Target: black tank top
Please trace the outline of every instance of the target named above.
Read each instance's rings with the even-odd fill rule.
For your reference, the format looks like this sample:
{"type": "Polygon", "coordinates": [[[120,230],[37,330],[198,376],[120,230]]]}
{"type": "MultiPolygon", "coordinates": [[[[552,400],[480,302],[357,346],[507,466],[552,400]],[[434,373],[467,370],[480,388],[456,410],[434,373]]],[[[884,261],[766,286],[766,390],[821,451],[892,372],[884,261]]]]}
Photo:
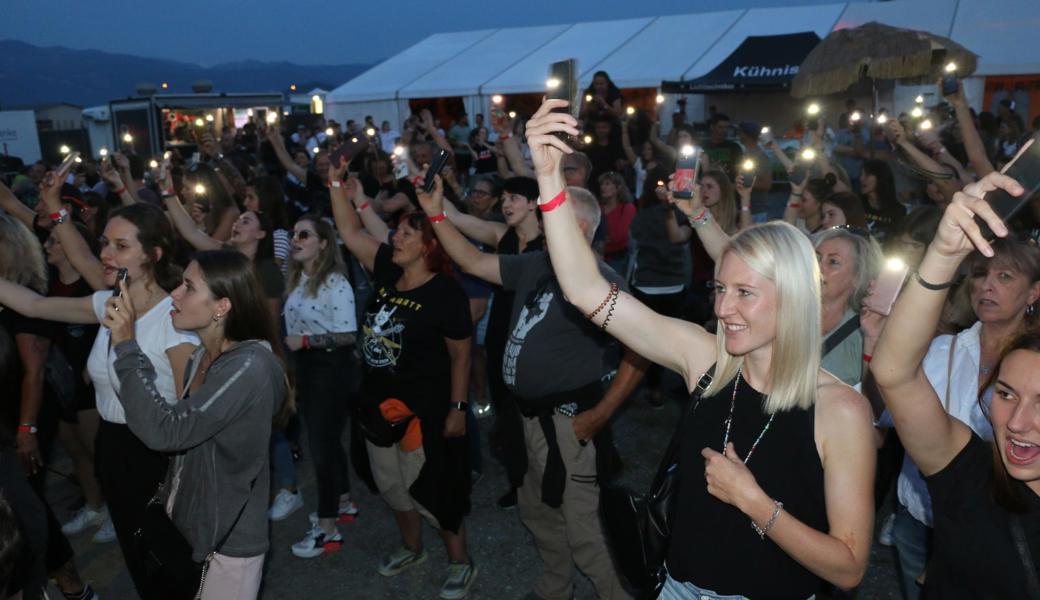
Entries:
{"type": "MultiPolygon", "coordinates": [[[[499,286],[495,286],[492,304],[490,311],[485,338],[485,344],[489,352],[489,356],[495,356],[500,360],[508,334],[509,323],[511,319],[514,293],[503,289],[499,286]]],[[[512,255],[521,254],[519,236],[514,228],[510,227],[500,240],[496,250],[496,255],[512,255]]],[[[544,237],[540,236],[527,242],[523,253],[539,251],[544,250],[544,237]]]]}
{"type": "MultiPolygon", "coordinates": [[[[702,450],[706,447],[721,451],[733,390],[731,383],[714,396],[703,399],[688,420],[680,442],[680,480],[667,563],[671,577],[726,595],[742,595],[754,600],[806,598],[818,592],[821,580],[790,557],[768,537],[763,541],[750,526],[750,519],[738,509],[710,495],[704,477],[702,450]]],[[[824,493],[823,470],[814,440],[814,412],[811,408],[779,412],[762,438],[747,465],[766,494],[784,504],[784,511],[802,522],[819,531],[828,531],[824,493]]],[[[744,458],[770,418],[763,410],[764,397],[741,378],[737,391],[730,437],[739,456],[744,458]]]]}

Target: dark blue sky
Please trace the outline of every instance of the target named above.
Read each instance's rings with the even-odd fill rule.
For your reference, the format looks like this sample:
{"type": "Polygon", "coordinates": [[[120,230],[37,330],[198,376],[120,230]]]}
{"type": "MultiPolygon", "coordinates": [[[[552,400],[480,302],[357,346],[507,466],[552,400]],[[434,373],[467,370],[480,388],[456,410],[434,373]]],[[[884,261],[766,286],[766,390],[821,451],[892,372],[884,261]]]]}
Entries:
{"type": "Polygon", "coordinates": [[[281,60],[304,64],[374,63],[388,57],[431,34],[438,32],[703,12],[749,7],[825,4],[826,0],[593,0],[445,0],[437,2],[410,0],[133,0],[1,0],[4,27],[1,36],[43,46],[56,45],[186,61],[205,65],[249,59],[270,61],[281,60]]]}

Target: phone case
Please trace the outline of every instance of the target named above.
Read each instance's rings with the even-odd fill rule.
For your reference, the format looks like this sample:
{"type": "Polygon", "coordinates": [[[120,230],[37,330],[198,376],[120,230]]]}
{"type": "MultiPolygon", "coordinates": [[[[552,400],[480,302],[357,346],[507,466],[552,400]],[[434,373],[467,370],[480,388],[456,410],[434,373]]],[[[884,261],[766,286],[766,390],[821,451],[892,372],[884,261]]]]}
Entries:
{"type": "Polygon", "coordinates": [[[900,269],[883,268],[876,282],[874,290],[871,296],[870,307],[872,311],[888,316],[902,288],[910,266],[904,264],[900,269]]]}
{"type": "Polygon", "coordinates": [[[697,161],[694,157],[679,159],[673,180],[674,197],[688,199],[693,197],[692,190],[696,175],[697,161]]]}
{"type": "MultiPolygon", "coordinates": [[[[1004,167],[1002,173],[1016,180],[1026,190],[1022,195],[1015,197],[1003,190],[999,189],[986,193],[984,198],[990,205],[998,216],[1006,223],[1012,219],[1029,201],[1040,189],[1040,143],[1036,143],[1040,134],[1035,134],[1023,146],[1013,160],[1004,167]]],[[[996,236],[989,227],[980,217],[976,216],[974,221],[979,225],[982,235],[988,240],[994,240],[996,236]]]]}
{"type": "Polygon", "coordinates": [[[425,192],[428,193],[432,192],[435,184],[435,176],[441,172],[446,164],[450,155],[446,150],[441,149],[436,157],[435,157],[426,174],[423,186],[425,192]]]}

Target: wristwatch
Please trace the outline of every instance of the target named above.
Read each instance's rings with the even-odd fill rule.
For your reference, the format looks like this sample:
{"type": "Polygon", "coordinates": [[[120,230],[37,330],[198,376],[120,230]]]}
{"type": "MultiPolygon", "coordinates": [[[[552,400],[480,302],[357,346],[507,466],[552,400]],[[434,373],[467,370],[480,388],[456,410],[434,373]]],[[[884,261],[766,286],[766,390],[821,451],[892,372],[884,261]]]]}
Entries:
{"type": "Polygon", "coordinates": [[[454,402],[450,404],[451,408],[457,410],[461,412],[465,412],[468,407],[468,402],[460,401],[462,402],[454,402]]]}

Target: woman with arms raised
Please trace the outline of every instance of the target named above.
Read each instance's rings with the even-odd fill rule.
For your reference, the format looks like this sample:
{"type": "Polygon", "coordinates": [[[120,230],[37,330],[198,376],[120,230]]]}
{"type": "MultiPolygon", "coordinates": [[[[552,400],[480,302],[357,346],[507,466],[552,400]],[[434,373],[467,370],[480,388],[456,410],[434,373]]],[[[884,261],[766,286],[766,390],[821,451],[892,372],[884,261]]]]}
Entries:
{"type": "MultiPolygon", "coordinates": [[[[791,225],[776,223],[751,227],[727,242],[716,268],[716,309],[720,333],[715,337],[696,325],[659,315],[602,279],[578,228],[559,167],[563,155],[572,151],[554,132],[577,134],[576,122],[567,114],[549,112],[567,103],[549,99],[528,123],[527,132],[541,192],[546,235],[554,268],[568,300],[632,350],[682,375],[691,391],[703,374],[713,368],[714,379],[681,434],[679,485],[667,563],[669,574],[661,597],[671,599],[710,597],[712,593],[738,598],[810,598],[820,589],[820,578],[842,588],[852,588],[861,581],[868,561],[873,518],[873,448],[870,406],[857,393],[820,368],[820,274],[810,242],[791,225]]],[[[694,227],[717,227],[705,210],[689,218],[694,227]]]]}
{"type": "MultiPolygon", "coordinates": [[[[927,482],[934,522],[933,552],[925,582],[925,597],[946,599],[973,598],[1027,599],[1040,596],[1035,549],[1040,536],[1040,387],[1040,337],[1033,329],[1006,344],[990,375],[980,387],[973,377],[965,383],[978,396],[993,386],[988,415],[994,438],[988,442],[946,411],[922,366],[947,294],[961,262],[976,248],[988,259],[996,256],[972,217],[979,215],[999,237],[1007,236],[1008,230],[983,198],[985,193],[1000,188],[1015,196],[1025,193],[1020,185],[1004,175],[993,173],[955,194],[921,263],[898,300],[879,340],[871,368],[904,447],[927,482]]],[[[1035,287],[1021,292],[1023,297],[1036,301],[1035,287]]]]}

